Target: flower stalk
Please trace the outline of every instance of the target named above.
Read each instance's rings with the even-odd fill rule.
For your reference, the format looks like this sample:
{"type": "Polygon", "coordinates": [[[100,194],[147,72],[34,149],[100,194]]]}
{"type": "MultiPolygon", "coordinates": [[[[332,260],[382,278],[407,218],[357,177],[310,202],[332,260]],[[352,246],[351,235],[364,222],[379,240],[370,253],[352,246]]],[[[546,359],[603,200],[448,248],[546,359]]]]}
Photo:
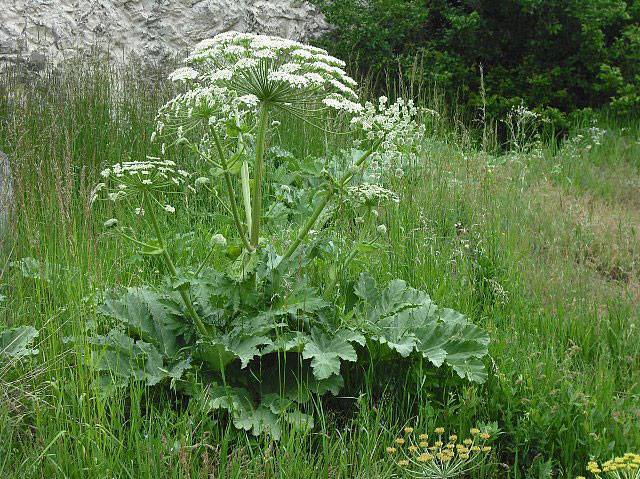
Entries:
{"type": "Polygon", "coordinates": [[[245,248],[252,252],[254,249],[247,239],[244,228],[241,221],[237,206],[235,191],[233,185],[231,176],[228,169],[228,165],[219,134],[216,129],[212,129],[212,133],[222,169],[226,187],[228,192],[231,211],[234,222],[239,235],[245,248]]]}
{"type": "MultiPolygon", "coordinates": [[[[285,252],[282,258],[281,263],[290,258],[297,250],[315,224],[321,214],[332,199],[337,191],[345,187],[353,177],[354,175],[351,171],[347,171],[338,182],[338,187],[332,187],[326,190],[323,198],[316,206],[312,214],[299,231],[294,241],[285,252]]],[[[380,139],[369,149],[363,153],[353,166],[353,168],[357,168],[361,166],[381,144],[382,140],[380,139]]]]}
{"type": "Polygon", "coordinates": [[[252,219],[250,242],[252,249],[256,249],[258,243],[261,223],[262,207],[262,187],[264,171],[264,156],[269,114],[268,105],[264,102],[260,105],[259,112],[259,116],[257,128],[256,147],[256,153],[254,169],[254,183],[252,203],[252,211],[251,215],[252,219]]]}
{"type": "MultiPolygon", "coordinates": [[[[149,193],[145,191],[143,195],[146,211],[149,214],[150,222],[153,228],[159,245],[161,250],[163,259],[173,278],[177,278],[178,274],[174,263],[166,248],[166,242],[159,226],[152,202],[149,193]]],[[[178,291],[194,323],[200,334],[204,337],[208,337],[209,333],[196,310],[187,291],[183,288],[179,288],[178,291]]]]}

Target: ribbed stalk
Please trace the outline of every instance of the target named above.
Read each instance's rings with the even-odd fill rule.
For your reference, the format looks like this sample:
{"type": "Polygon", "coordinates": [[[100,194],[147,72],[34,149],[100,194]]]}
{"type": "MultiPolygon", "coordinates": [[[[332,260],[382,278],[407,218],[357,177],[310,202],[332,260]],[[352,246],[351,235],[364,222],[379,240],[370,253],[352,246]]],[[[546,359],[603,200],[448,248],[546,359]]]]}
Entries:
{"type": "Polygon", "coordinates": [[[262,187],[264,171],[264,156],[267,130],[269,114],[267,105],[263,102],[260,106],[259,117],[256,141],[256,153],[254,169],[254,184],[252,202],[252,225],[250,239],[251,246],[255,249],[258,245],[261,222],[262,210],[262,187]]]}
{"type": "MultiPolygon", "coordinates": [[[[149,195],[146,191],[144,194],[145,214],[148,214],[159,245],[162,251],[162,257],[173,278],[176,278],[178,274],[175,266],[166,248],[166,242],[159,226],[152,202],[149,195]]],[[[209,334],[199,315],[195,309],[187,291],[181,288],[178,291],[200,334],[206,338],[209,334]]]]}

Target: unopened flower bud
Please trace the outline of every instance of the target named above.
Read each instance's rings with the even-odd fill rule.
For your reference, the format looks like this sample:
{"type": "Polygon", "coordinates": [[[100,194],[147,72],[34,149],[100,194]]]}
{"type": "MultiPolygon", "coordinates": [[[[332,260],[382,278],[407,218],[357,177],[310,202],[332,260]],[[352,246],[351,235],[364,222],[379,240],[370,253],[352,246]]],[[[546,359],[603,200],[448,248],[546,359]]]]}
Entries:
{"type": "Polygon", "coordinates": [[[111,218],[104,222],[103,226],[106,228],[112,228],[118,225],[118,220],[114,218],[111,218]]]}
{"type": "Polygon", "coordinates": [[[221,234],[217,234],[213,235],[209,243],[213,246],[217,246],[224,247],[227,245],[227,241],[225,237],[221,234]]]}

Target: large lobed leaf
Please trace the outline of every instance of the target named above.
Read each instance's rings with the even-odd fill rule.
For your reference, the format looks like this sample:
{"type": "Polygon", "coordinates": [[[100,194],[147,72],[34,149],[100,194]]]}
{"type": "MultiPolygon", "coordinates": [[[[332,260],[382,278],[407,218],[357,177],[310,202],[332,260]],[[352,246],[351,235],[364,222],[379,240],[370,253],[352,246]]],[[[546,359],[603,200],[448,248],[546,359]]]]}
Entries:
{"type": "Polygon", "coordinates": [[[354,291],[362,301],[359,311],[372,340],[384,344],[404,357],[408,357],[412,352],[417,352],[437,367],[447,364],[462,378],[481,383],[487,379],[487,373],[481,358],[488,354],[489,337],[485,331],[473,324],[463,315],[451,309],[438,308],[426,293],[410,287],[403,280],[393,280],[384,289],[379,289],[371,276],[363,272],[354,291]]]}
{"type": "Polygon", "coordinates": [[[24,326],[5,330],[0,332],[0,360],[18,359],[23,357],[37,354],[38,350],[32,347],[33,342],[39,333],[35,328],[28,326],[24,326]]]}
{"type": "Polygon", "coordinates": [[[105,300],[99,309],[101,313],[117,320],[126,326],[128,330],[146,342],[153,344],[161,354],[171,357],[175,355],[179,348],[178,340],[180,332],[184,330],[185,324],[181,319],[181,311],[178,305],[166,296],[144,288],[129,288],[126,293],[117,298],[112,297],[105,300]]]}
{"type": "Polygon", "coordinates": [[[166,379],[176,380],[181,378],[185,371],[189,369],[191,362],[191,358],[167,358],[152,344],[139,340],[135,340],[118,330],[114,329],[104,336],[96,336],[88,339],[93,348],[91,358],[92,367],[99,373],[99,385],[103,394],[108,395],[117,388],[128,385],[131,380],[141,381],[151,387],[166,379]]]}

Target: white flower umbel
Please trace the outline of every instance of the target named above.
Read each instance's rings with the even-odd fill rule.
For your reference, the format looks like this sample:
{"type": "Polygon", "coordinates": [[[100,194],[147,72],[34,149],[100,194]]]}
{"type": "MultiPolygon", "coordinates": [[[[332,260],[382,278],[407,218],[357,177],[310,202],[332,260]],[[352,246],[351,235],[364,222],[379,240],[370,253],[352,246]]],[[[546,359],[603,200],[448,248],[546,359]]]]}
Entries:
{"type": "Polygon", "coordinates": [[[358,83],[343,70],[345,63],[319,48],[279,37],[235,32],[226,32],[199,43],[186,61],[187,65],[170,74],[170,79],[185,83],[188,89],[160,109],[155,137],[171,135],[176,143],[186,144],[201,157],[211,162],[224,173],[234,222],[245,247],[250,250],[256,249],[258,245],[262,215],[264,159],[268,130],[272,124],[269,117],[275,109],[306,121],[311,116],[327,113],[334,116],[351,115],[362,110],[355,88],[358,83]],[[234,165],[245,152],[245,145],[254,144],[253,187],[251,192],[248,163],[243,159],[241,182],[245,209],[244,222],[237,208],[230,175],[234,165]]]}
{"type": "Polygon", "coordinates": [[[113,201],[126,197],[133,193],[138,193],[142,191],[167,191],[184,186],[186,181],[191,175],[186,171],[177,168],[174,162],[167,160],[161,160],[157,158],[149,157],[148,161],[134,161],[117,163],[101,172],[101,175],[108,183],[100,183],[94,188],[92,197],[94,201],[103,189],[107,191],[107,197],[113,201]]]}
{"type": "Polygon", "coordinates": [[[179,69],[171,76],[181,80],[186,77],[201,88],[214,87],[223,88],[235,98],[254,97],[261,102],[299,114],[306,114],[311,109],[330,108],[352,112],[362,110],[355,90],[358,83],[345,72],[343,61],[329,55],[325,50],[280,37],[234,32],[226,32],[199,43],[186,61],[191,70],[179,69]],[[198,71],[198,76],[193,78],[192,70],[198,71]]]}
{"type": "Polygon", "coordinates": [[[352,118],[351,122],[353,126],[361,130],[362,134],[361,146],[365,146],[375,141],[381,141],[380,146],[372,156],[370,176],[375,179],[392,168],[398,176],[398,170],[415,163],[423,147],[425,136],[425,125],[416,121],[418,109],[411,100],[406,101],[401,98],[392,104],[388,103],[387,97],[379,97],[378,103],[367,102],[361,112],[352,118]]]}
{"type": "Polygon", "coordinates": [[[377,184],[369,184],[365,183],[359,185],[349,186],[347,189],[348,200],[358,206],[375,206],[387,203],[392,203],[399,204],[399,198],[396,193],[377,184]]]}

